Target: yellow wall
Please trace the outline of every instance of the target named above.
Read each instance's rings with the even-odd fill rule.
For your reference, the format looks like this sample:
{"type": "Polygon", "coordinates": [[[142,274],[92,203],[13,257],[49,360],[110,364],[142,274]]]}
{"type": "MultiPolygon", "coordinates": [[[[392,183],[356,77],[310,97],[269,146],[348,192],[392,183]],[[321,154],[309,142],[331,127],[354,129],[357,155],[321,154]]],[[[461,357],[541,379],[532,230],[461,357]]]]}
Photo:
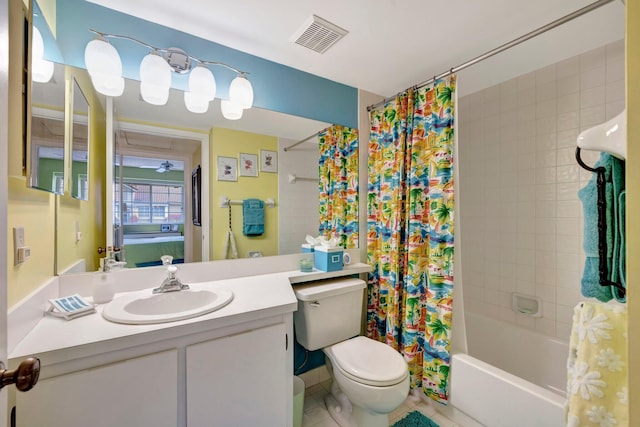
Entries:
{"type": "MultiPolygon", "coordinates": [[[[74,69],[69,71],[68,75],[75,74],[92,107],[90,154],[92,158],[90,181],[90,201],[84,202],[72,199],[67,195],[60,198],[50,193],[28,188],[22,169],[22,121],[20,108],[9,108],[9,180],[7,213],[8,247],[9,254],[7,278],[8,288],[8,308],[13,306],[53,276],[56,252],[56,226],[55,209],[58,202],[58,232],[60,238],[57,253],[60,268],[80,258],[87,258],[87,269],[96,269],[97,257],[96,248],[100,245],[104,246],[105,222],[103,213],[105,184],[104,180],[105,126],[104,113],[85,71],[74,69]],[[25,227],[25,244],[31,248],[31,259],[19,265],[14,265],[13,227],[25,227]],[[84,236],[78,245],[73,240],[74,224],[78,220],[84,236]]],[[[10,47],[12,57],[20,58],[22,47],[22,22],[23,16],[22,1],[12,0],[10,4],[10,47]]],[[[20,61],[11,61],[10,66],[9,105],[21,105],[21,76],[20,61]]]]}
{"type": "Polygon", "coordinates": [[[239,257],[243,258],[247,257],[249,251],[261,251],[264,256],[277,255],[278,251],[278,174],[258,172],[258,177],[244,177],[238,176],[238,182],[217,181],[217,156],[232,157],[238,159],[240,153],[256,154],[259,162],[261,149],[277,151],[277,138],[268,136],[219,128],[213,128],[211,132],[210,183],[210,192],[211,198],[210,211],[212,222],[210,248],[212,259],[225,259],[223,252],[224,244],[228,229],[228,210],[219,206],[220,197],[224,196],[234,200],[241,200],[249,198],[256,198],[265,201],[269,198],[276,199],[276,208],[265,208],[265,233],[258,237],[247,237],[242,234],[242,205],[232,206],[232,222],[234,235],[236,239],[239,257]]]}
{"type": "MultiPolygon", "coordinates": [[[[58,198],[57,245],[57,271],[62,271],[80,259],[85,259],[87,271],[96,271],[98,267],[98,246],[105,246],[106,223],[104,214],[105,198],[105,182],[106,128],[105,113],[100,103],[86,70],[66,66],[65,74],[68,81],[72,83],[72,78],[76,79],[90,106],[89,181],[89,201],[83,201],[72,198],[68,192],[58,198]],[[75,242],[75,225],[78,221],[82,237],[79,242],[75,242]]],[[[70,151],[66,156],[70,158],[70,151]]]]}
{"type": "MultiPolygon", "coordinates": [[[[7,294],[9,308],[53,276],[54,250],[54,195],[38,190],[29,189],[25,178],[22,174],[22,115],[19,107],[22,103],[21,96],[21,74],[20,61],[11,61],[9,77],[9,105],[14,107],[9,108],[9,156],[8,160],[9,170],[8,200],[7,211],[8,249],[7,294]],[[13,235],[13,227],[25,227],[25,244],[31,248],[31,259],[19,265],[14,266],[13,235]]],[[[21,58],[22,43],[23,1],[10,0],[10,57],[21,58]]]]}
{"type": "Polygon", "coordinates": [[[626,0],[626,90],[628,126],[628,155],[626,168],[627,206],[626,224],[627,230],[627,276],[629,323],[629,393],[630,410],[629,426],[640,426],[640,405],[636,404],[640,401],[640,298],[640,288],[636,290],[636,280],[640,280],[640,265],[637,261],[640,257],[640,223],[637,219],[640,215],[640,123],[638,119],[640,115],[640,31],[640,0],[626,0]]]}

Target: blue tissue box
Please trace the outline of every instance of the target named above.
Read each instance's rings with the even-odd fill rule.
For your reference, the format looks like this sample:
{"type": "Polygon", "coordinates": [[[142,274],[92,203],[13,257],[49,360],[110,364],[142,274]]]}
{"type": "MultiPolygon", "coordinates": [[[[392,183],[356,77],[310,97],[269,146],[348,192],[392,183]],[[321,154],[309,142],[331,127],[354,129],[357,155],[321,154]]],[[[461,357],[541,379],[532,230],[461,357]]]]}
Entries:
{"type": "Polygon", "coordinates": [[[325,247],[317,246],[314,251],[314,265],[316,269],[327,272],[343,270],[343,248],[334,248],[330,249],[325,247]]]}
{"type": "Polygon", "coordinates": [[[314,245],[310,244],[302,244],[301,247],[301,252],[304,253],[310,253],[314,252],[314,245]]]}

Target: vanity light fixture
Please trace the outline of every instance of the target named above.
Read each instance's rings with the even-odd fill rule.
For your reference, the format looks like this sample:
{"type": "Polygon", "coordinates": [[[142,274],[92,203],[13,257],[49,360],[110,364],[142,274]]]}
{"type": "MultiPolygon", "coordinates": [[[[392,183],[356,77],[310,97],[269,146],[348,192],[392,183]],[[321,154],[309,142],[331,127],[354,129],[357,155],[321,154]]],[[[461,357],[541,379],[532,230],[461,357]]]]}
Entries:
{"type": "Polygon", "coordinates": [[[43,38],[37,27],[33,26],[32,45],[32,80],[36,82],[45,83],[49,81],[53,75],[54,71],[54,66],[53,62],[44,59],[44,43],[43,38]]]}
{"type": "Polygon", "coordinates": [[[251,108],[253,103],[253,88],[247,77],[248,73],[221,62],[209,61],[194,57],[179,48],[158,48],[132,37],[98,32],[94,30],[89,30],[98,36],[88,43],[85,50],[85,64],[97,91],[108,96],[120,96],[124,88],[124,80],[122,76],[122,63],[116,50],[107,39],[116,38],[129,40],[149,48],[151,52],[143,58],[140,66],[141,94],[145,101],[154,105],[166,105],[171,84],[171,73],[189,74],[188,91],[184,92],[184,101],[188,110],[195,113],[204,113],[208,110],[209,102],[215,98],[216,82],[209,66],[223,66],[237,73],[229,88],[229,101],[223,101],[223,116],[234,121],[242,116],[242,110],[251,108]],[[224,114],[225,109],[228,114],[224,114]]]}
{"type": "Polygon", "coordinates": [[[241,118],[243,113],[243,108],[239,105],[231,101],[227,100],[221,100],[221,110],[224,118],[231,120],[237,120],[241,118]]]}

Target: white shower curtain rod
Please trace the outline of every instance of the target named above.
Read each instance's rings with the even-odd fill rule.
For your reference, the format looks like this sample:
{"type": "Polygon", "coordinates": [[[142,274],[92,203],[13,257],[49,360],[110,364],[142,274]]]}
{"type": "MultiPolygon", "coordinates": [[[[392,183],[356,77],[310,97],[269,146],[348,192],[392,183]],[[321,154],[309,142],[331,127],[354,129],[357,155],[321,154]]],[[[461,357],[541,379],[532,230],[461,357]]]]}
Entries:
{"type": "Polygon", "coordinates": [[[298,145],[299,145],[307,141],[312,138],[313,138],[317,136],[328,129],[328,127],[327,127],[297,142],[289,146],[284,148],[283,151],[286,152],[298,145]]]}
{"type": "MultiPolygon", "coordinates": [[[[586,6],[560,18],[552,22],[513,40],[457,66],[452,68],[425,81],[412,87],[419,88],[426,86],[441,78],[451,75],[513,47],[570,21],[616,0],[599,0],[586,6]]],[[[368,112],[380,106],[393,99],[403,92],[400,92],[392,97],[387,98],[377,103],[367,107],[368,112]]]]}

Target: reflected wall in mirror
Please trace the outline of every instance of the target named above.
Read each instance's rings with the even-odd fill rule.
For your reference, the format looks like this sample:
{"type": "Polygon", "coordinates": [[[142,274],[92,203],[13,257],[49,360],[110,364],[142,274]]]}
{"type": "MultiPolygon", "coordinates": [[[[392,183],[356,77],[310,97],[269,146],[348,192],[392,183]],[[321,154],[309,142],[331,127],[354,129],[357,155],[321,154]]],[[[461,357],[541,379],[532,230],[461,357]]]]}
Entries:
{"type": "Polygon", "coordinates": [[[55,64],[53,77],[47,82],[32,81],[31,135],[29,154],[29,178],[28,182],[30,187],[58,194],[64,194],[65,134],[65,119],[64,115],[65,101],[65,76],[64,65],[55,64]]]}
{"type": "Polygon", "coordinates": [[[71,196],[80,200],[89,200],[89,126],[90,106],[76,79],[74,77],[72,89],[72,125],[70,138],[71,144],[71,196]]]}

